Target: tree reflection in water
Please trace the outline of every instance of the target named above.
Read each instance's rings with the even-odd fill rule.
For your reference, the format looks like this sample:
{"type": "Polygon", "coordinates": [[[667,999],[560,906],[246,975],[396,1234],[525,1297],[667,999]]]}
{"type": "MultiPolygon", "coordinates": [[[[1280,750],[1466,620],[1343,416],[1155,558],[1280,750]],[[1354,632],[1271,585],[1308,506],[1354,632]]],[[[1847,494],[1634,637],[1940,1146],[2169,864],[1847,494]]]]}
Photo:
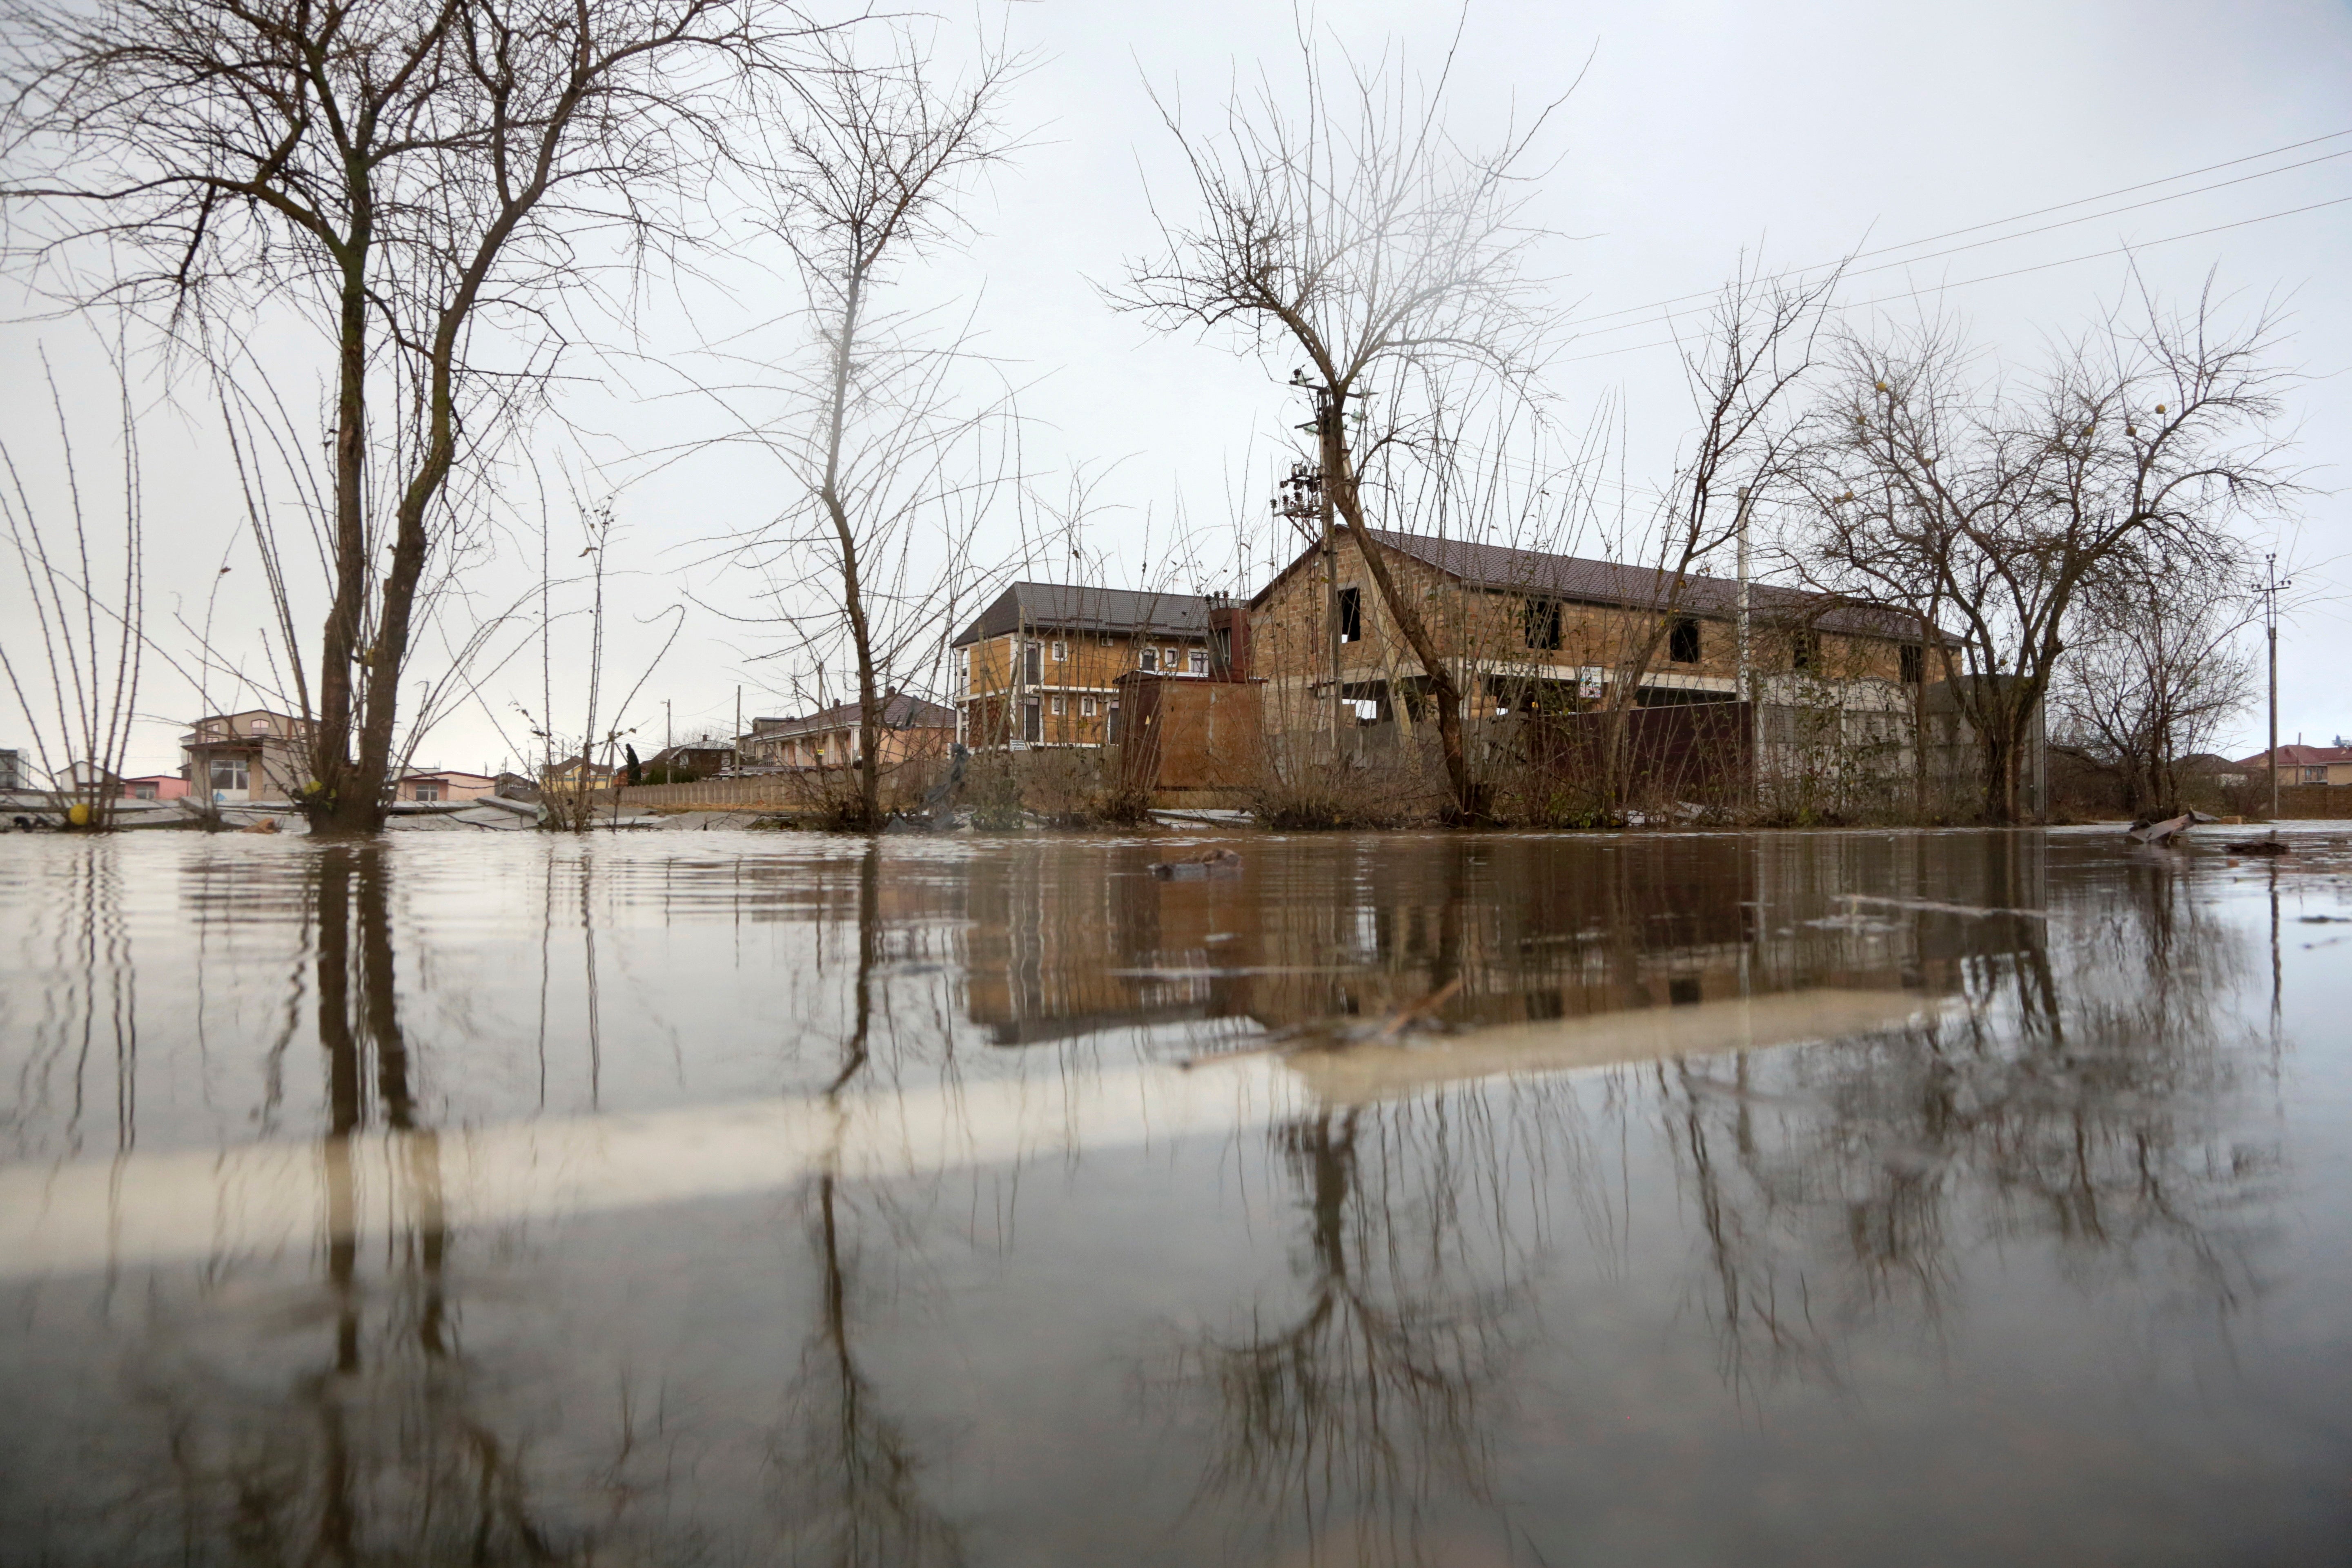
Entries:
{"type": "Polygon", "coordinates": [[[421,1118],[415,1061],[399,1016],[392,920],[392,878],[382,847],[336,846],[317,855],[314,874],[318,1038],[322,1053],[328,1123],[319,1147],[330,1223],[325,1249],[327,1342],[281,1396],[240,1392],[243,1377],[185,1365],[163,1331],[143,1380],[169,1430],[171,1528],[197,1562],[477,1563],[584,1561],[586,1541],[562,1542],[535,1516],[524,1445],[483,1413],[449,1291],[438,1136],[421,1118]],[[383,1279],[371,1285],[361,1251],[368,1210],[394,1216],[381,1240],[383,1279]],[[388,1171],[361,1168],[353,1138],[374,1128],[387,1131],[388,1171]],[[380,1174],[391,1187],[390,1202],[363,1203],[363,1187],[380,1174]]]}
{"type": "MultiPolygon", "coordinates": [[[[1304,1562],[1410,1563],[1461,1561],[1450,1515],[1457,1506],[1492,1507],[1493,1433],[1508,1403],[1503,1382],[1514,1357],[1513,1318],[1529,1294],[1511,1272],[1542,1247],[1519,1233],[1509,1198],[1514,1165],[1573,1151],[1570,1100],[1531,1083],[1502,1094],[1434,1092],[1369,1106],[1331,1107],[1273,1129],[1274,1152],[1297,1194],[1304,1232],[1292,1261],[1302,1301],[1271,1319],[1261,1303],[1239,1334],[1205,1333],[1180,1348],[1159,1384],[1179,1408],[1208,1406],[1213,1431],[1194,1506],[1226,1513],[1236,1534],[1257,1526],[1269,1547],[1289,1544],[1304,1562]]],[[[1425,964],[1433,996],[1464,978],[1467,857],[1449,857],[1419,952],[1385,941],[1381,959],[1391,970],[1425,964]]]]}
{"type": "MultiPolygon", "coordinates": [[[[1935,943],[1934,923],[1968,922],[1945,943],[1971,949],[1957,1004],[1926,1025],[1840,1046],[1754,1058],[1680,1062],[1657,1069],[1664,1128],[1701,1218],[1708,1285],[1693,1295],[1717,1328],[1724,1374],[1738,1387],[1786,1373],[1842,1381],[1844,1346],[1864,1321],[1906,1309],[1937,1333],[1977,1247],[2049,1244],[2081,1287],[2112,1287],[2136,1273],[2179,1282],[2179,1297],[2226,1321],[2260,1289],[2246,1218],[2278,1198],[2278,1148],[2232,1140],[2227,1113],[2243,1066],[2263,1059],[2229,1005],[2251,962],[2244,942],[2171,864],[2151,858],[2099,880],[2071,885],[2069,902],[2035,915],[1921,912],[1924,942],[1935,943]]],[[[2015,910],[2027,902],[2013,862],[1986,889],[1995,904],[2015,910]]]]}
{"type": "MultiPolygon", "coordinates": [[[[890,1415],[858,1358],[854,1315],[858,1300],[856,1210],[836,1173],[838,1148],[825,1158],[810,1189],[811,1237],[819,1283],[818,1317],[788,1393],[786,1415],[769,1443],[769,1462],[790,1562],[843,1567],[958,1563],[964,1558],[958,1532],[923,1497],[919,1484],[922,1463],[903,1425],[890,1415]]],[[[878,963],[883,947],[878,847],[870,841],[860,859],[850,1031],[843,1043],[841,1066],[824,1093],[839,1117],[841,1095],[857,1087],[872,1065],[878,963]]],[[[879,1210],[890,1200],[877,1191],[866,1200],[879,1210]]]]}

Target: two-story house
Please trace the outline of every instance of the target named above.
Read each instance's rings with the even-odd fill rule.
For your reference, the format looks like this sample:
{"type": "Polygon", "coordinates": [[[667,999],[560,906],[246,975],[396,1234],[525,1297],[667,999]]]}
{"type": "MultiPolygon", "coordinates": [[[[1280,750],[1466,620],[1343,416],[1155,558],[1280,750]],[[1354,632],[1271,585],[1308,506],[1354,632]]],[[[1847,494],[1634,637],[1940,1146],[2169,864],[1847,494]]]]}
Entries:
{"type": "MultiPolygon", "coordinates": [[[[1540,707],[1569,712],[1601,705],[1621,681],[1634,680],[1636,706],[1738,699],[1743,672],[1738,584],[1733,581],[1465,541],[1374,531],[1399,581],[1441,649],[1470,719],[1497,717],[1540,707]],[[1656,638],[1645,668],[1637,653],[1656,638]]],[[[1336,694],[1357,722],[1426,718],[1429,676],[1388,613],[1351,531],[1341,529],[1328,581],[1319,544],[1305,551],[1251,600],[1255,673],[1269,679],[1269,722],[1318,724],[1336,694]]],[[[1797,690],[1873,683],[1891,694],[1922,680],[1925,662],[1916,622],[1898,613],[1761,584],[1748,584],[1745,669],[1749,694],[1764,704],[1792,700],[1797,690]]]]}
{"type": "Polygon", "coordinates": [[[194,798],[215,802],[291,801],[312,774],[310,752],[312,731],[310,721],[264,709],[200,718],[181,740],[184,773],[194,798]]]}
{"type": "Polygon", "coordinates": [[[974,750],[1102,746],[1118,741],[1118,677],[1133,670],[1207,679],[1211,672],[1210,599],[1202,595],[1020,582],[1010,587],[954,639],[950,648],[958,741],[974,750]]]}
{"type": "MultiPolygon", "coordinates": [[[[2352,747],[2296,744],[2283,744],[2278,748],[2277,773],[2281,784],[2352,784],[2352,747]]],[[[2238,766],[2249,773],[2266,780],[2271,759],[2267,752],[2245,758],[2238,766]]]]}

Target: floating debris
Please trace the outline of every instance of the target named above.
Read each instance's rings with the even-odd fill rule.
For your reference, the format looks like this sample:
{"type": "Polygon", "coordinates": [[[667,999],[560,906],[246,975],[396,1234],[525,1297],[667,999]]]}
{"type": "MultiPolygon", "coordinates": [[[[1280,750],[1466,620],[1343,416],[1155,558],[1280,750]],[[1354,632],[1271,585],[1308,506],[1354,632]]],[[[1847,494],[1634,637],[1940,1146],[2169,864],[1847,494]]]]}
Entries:
{"type": "Polygon", "coordinates": [[[1201,879],[1214,876],[1238,875],[1242,866],[1242,856],[1231,847],[1219,847],[1184,860],[1153,863],[1150,869],[1153,876],[1162,880],[1201,879]]]}

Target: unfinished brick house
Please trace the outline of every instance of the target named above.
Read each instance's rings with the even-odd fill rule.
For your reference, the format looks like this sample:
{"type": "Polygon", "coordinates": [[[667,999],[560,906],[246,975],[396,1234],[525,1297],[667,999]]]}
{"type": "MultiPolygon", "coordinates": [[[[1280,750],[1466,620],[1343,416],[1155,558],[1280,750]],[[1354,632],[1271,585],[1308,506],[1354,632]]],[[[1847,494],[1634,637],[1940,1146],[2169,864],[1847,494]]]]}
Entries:
{"type": "MultiPolygon", "coordinates": [[[[1638,679],[1637,706],[1738,699],[1741,673],[1736,582],[1703,575],[1672,576],[1648,568],[1469,542],[1375,531],[1446,656],[1473,717],[1493,717],[1549,706],[1567,712],[1598,706],[1621,679],[1638,679]],[[1634,655],[1663,619],[1664,633],[1646,669],[1633,673],[1634,655]]],[[[1336,618],[1339,696],[1360,722],[1424,719],[1429,681],[1412,648],[1392,626],[1350,531],[1339,530],[1332,588],[1328,593],[1318,546],[1305,551],[1251,601],[1256,672],[1280,691],[1273,705],[1310,714],[1331,696],[1330,630],[1336,618]]],[[[1897,613],[1759,584],[1750,585],[1748,668],[1757,698],[1767,704],[1797,683],[1916,685],[1924,671],[1916,623],[1897,613]]]]}
{"type": "MultiPolygon", "coordinates": [[[[1941,659],[1931,668],[1916,619],[1903,612],[1751,582],[1743,661],[1738,582],[1480,542],[1374,531],[1402,586],[1411,595],[1448,662],[1469,720],[1487,733],[1517,716],[1569,716],[1609,706],[1612,693],[1631,682],[1636,709],[1739,702],[1744,690],[1754,710],[1738,720],[1759,775],[1795,780],[1864,772],[1881,780],[1912,768],[1919,717],[1938,706],[1921,683],[1941,679],[1941,659]],[[1658,640],[1645,665],[1640,652],[1653,634],[1658,640]]],[[[1328,571],[1319,545],[1305,550],[1250,601],[1255,672],[1265,679],[1268,728],[1300,735],[1333,726],[1407,737],[1431,716],[1428,674],[1389,616],[1351,531],[1339,529],[1328,571]]]]}

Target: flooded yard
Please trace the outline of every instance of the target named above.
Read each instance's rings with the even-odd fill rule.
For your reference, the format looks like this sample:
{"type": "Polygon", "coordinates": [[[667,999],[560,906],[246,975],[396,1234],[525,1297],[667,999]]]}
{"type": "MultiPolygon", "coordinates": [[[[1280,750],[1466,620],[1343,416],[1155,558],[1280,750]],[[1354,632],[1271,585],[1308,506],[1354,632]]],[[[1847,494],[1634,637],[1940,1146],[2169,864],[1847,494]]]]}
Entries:
{"type": "Polygon", "coordinates": [[[174,834],[0,840],[0,1563],[2339,1563],[2352,1541],[2352,834],[2319,825],[2276,859],[2135,847],[2102,832],[851,839],[781,833],[409,835],[362,845],[174,834]],[[1239,868],[1154,877],[1216,842],[1239,849],[1239,868]]]}

